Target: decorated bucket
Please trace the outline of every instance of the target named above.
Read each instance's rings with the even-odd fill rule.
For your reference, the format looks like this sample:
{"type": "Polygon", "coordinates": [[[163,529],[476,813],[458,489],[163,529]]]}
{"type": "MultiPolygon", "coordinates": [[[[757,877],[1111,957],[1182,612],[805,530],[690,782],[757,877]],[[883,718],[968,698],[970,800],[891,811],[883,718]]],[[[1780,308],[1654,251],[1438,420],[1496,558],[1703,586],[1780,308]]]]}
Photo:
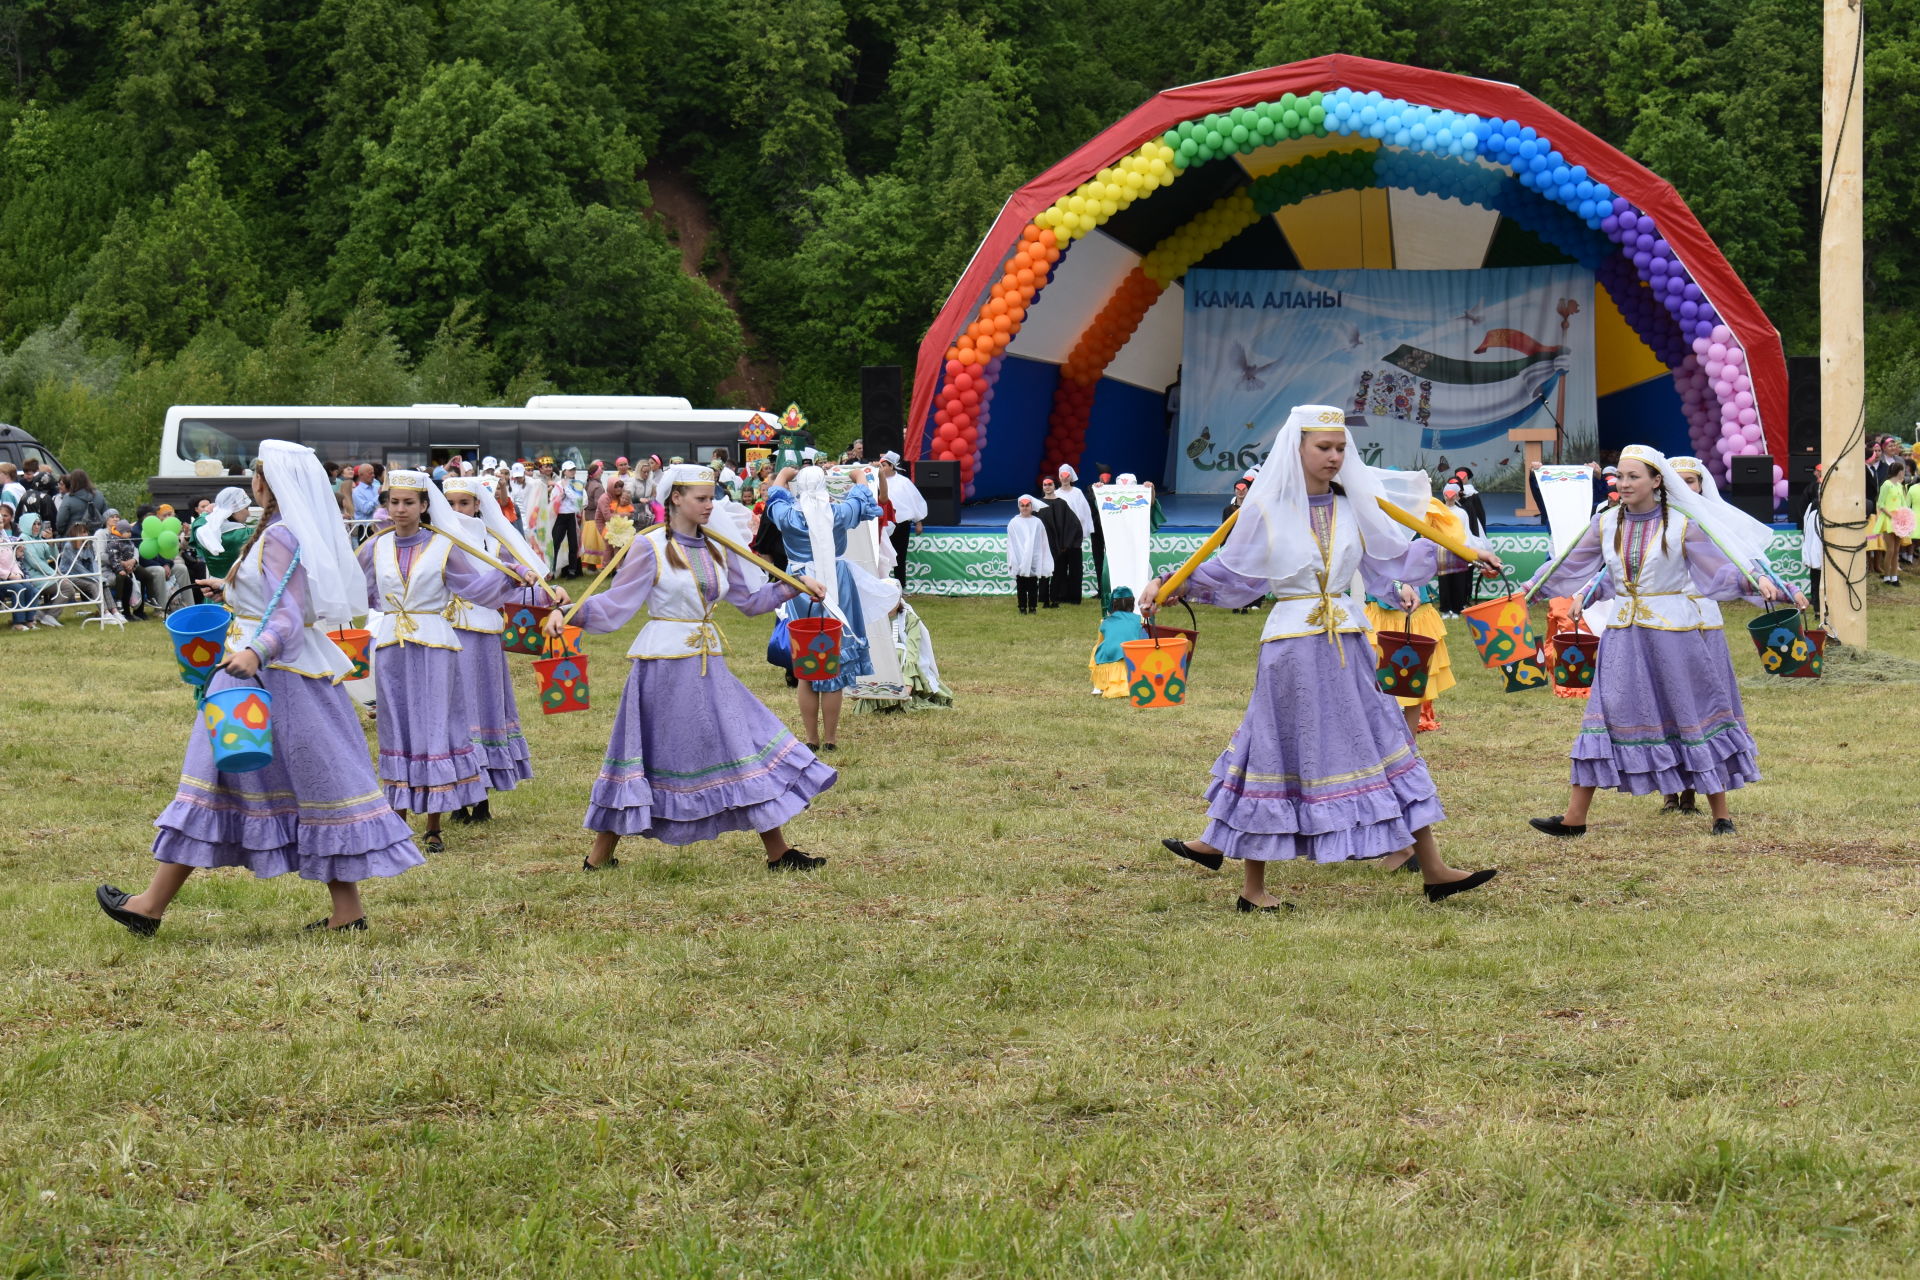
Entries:
{"type": "Polygon", "coordinates": [[[1827,633],[1821,629],[1811,629],[1806,632],[1811,651],[1805,663],[1797,669],[1786,674],[1795,678],[1819,678],[1822,674],[1824,662],[1824,645],[1827,639],[1827,633]]]}
{"type": "Polygon", "coordinates": [[[1428,684],[1430,663],[1438,643],[1436,639],[1407,631],[1379,630],[1374,637],[1379,653],[1375,678],[1381,691],[1391,696],[1418,699],[1424,696],[1428,684]]]}
{"type": "Polygon", "coordinates": [[[1749,633],[1761,657],[1763,668],[1773,675],[1792,676],[1808,662],[1815,649],[1803,626],[1803,613],[1797,609],[1785,609],[1763,614],[1748,624],[1749,633]]]}
{"type": "Polygon", "coordinates": [[[218,771],[233,774],[257,771],[271,762],[274,756],[271,711],[273,695],[258,685],[237,684],[207,695],[200,712],[210,737],[214,765],[218,771]]]}
{"type": "Polygon", "coordinates": [[[1153,638],[1123,642],[1122,647],[1131,706],[1139,708],[1158,708],[1182,705],[1187,686],[1192,648],[1184,636],[1153,638]]]}
{"type": "Polygon", "coordinates": [[[1537,651],[1538,643],[1530,625],[1525,597],[1517,591],[1497,598],[1466,606],[1461,615],[1468,624],[1471,638],[1486,667],[1503,667],[1537,651]]]}
{"type": "Polygon", "coordinates": [[[546,639],[540,630],[545,618],[552,610],[551,606],[523,603],[507,606],[504,611],[504,624],[501,636],[502,648],[508,652],[538,656],[546,653],[546,639]]]}
{"type": "Polygon", "coordinates": [[[1501,669],[1505,678],[1504,693],[1526,692],[1550,687],[1544,662],[1537,651],[1527,657],[1501,665],[1501,669]]]}
{"type": "Polygon", "coordinates": [[[543,714],[553,714],[588,710],[590,706],[590,692],[587,672],[588,660],[584,654],[576,654],[540,659],[533,663],[539,686],[539,700],[543,714]]]}
{"type": "Polygon", "coordinates": [[[800,680],[817,682],[831,680],[838,676],[840,669],[840,639],[843,624],[837,619],[824,617],[801,617],[790,620],[788,627],[794,674],[800,680]]]}
{"type": "Polygon", "coordinates": [[[1551,642],[1554,655],[1553,676],[1554,683],[1564,688],[1591,689],[1597,670],[1597,651],[1600,638],[1590,633],[1579,631],[1554,633],[1551,642]]]}
{"type": "Polygon", "coordinates": [[[233,618],[231,611],[217,604],[196,604],[166,615],[165,622],[182,681],[202,691],[224,658],[226,637],[233,618]]]}
{"type": "Polygon", "coordinates": [[[370,671],[370,650],[372,637],[370,632],[364,629],[345,628],[328,632],[328,636],[352,663],[352,668],[346,679],[357,680],[366,678],[370,671]]]}

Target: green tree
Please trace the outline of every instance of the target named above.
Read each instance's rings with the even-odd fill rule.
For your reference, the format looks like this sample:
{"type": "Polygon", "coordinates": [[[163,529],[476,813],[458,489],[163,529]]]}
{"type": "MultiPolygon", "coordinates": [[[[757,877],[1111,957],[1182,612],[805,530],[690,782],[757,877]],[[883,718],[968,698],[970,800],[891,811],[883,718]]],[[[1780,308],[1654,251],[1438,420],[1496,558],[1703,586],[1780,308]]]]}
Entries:
{"type": "Polygon", "coordinates": [[[203,325],[219,319],[242,333],[255,330],[264,304],[263,278],[246,222],[221,190],[212,156],[202,151],[189,163],[187,176],[166,200],[156,200],[143,221],[123,211],[103,240],[89,267],[91,281],[77,307],[83,330],[166,355],[181,350],[203,325]]]}

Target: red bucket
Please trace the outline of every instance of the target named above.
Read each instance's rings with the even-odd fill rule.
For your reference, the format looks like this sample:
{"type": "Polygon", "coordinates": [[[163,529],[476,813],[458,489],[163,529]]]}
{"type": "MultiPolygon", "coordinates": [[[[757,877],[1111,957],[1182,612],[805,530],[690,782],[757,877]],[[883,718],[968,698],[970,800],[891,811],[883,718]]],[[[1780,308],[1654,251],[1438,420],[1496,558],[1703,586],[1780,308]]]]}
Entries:
{"type": "Polygon", "coordinates": [[[1805,634],[1811,650],[1810,656],[1801,666],[1787,673],[1790,678],[1819,678],[1822,673],[1824,661],[1824,645],[1828,634],[1822,629],[1808,629],[1805,634]]]}
{"type": "Polygon", "coordinates": [[[539,698],[543,714],[553,714],[588,710],[590,706],[590,693],[587,673],[588,659],[583,653],[536,660],[533,664],[539,684],[539,698]]]}
{"type": "Polygon", "coordinates": [[[793,673],[798,679],[813,682],[828,681],[838,677],[840,669],[840,642],[842,623],[837,619],[825,617],[793,618],[787,625],[793,664],[793,673]]]}
{"type": "Polygon", "coordinates": [[[546,639],[541,630],[545,618],[552,610],[552,606],[528,604],[508,605],[504,611],[504,625],[501,635],[502,648],[507,652],[541,656],[546,650],[546,639]]]}
{"type": "Polygon", "coordinates": [[[1573,631],[1552,634],[1551,647],[1554,656],[1553,671],[1554,683],[1562,688],[1577,689],[1592,689],[1597,670],[1597,653],[1599,638],[1591,633],[1573,631]]]}
{"type": "Polygon", "coordinates": [[[1438,643],[1437,639],[1404,631],[1380,630],[1374,635],[1379,656],[1376,674],[1377,684],[1383,693],[1396,697],[1419,699],[1424,697],[1430,673],[1430,663],[1438,643]]]}

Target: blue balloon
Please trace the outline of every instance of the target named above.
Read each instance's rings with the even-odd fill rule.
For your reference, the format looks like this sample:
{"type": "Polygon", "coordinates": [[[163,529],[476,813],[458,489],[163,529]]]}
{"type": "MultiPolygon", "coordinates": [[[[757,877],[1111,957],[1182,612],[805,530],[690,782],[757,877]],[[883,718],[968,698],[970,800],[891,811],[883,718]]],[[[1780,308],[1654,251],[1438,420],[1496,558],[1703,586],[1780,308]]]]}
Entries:
{"type": "Polygon", "coordinates": [[[1572,169],[1572,180],[1577,183],[1587,181],[1588,177],[1588,173],[1585,167],[1576,165],[1572,169]]]}

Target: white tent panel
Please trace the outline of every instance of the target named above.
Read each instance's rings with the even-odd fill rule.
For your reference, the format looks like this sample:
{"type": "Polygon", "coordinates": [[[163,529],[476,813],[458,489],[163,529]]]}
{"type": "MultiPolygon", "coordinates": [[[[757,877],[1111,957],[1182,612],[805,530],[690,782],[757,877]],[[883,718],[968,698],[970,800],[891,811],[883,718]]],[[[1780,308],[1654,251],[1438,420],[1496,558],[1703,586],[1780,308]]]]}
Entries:
{"type": "MultiPolygon", "coordinates": [[[[1137,253],[1100,230],[1075,242],[1035,304],[1029,319],[1007,349],[1009,355],[1058,364],[1064,362],[1084,331],[1139,260],[1137,253]]],[[[1183,321],[1183,292],[1177,284],[1163,293],[1143,319],[1139,327],[1104,375],[1159,392],[1172,382],[1179,364],[1183,321]]]]}
{"type": "Polygon", "coordinates": [[[1476,269],[1481,267],[1500,219],[1498,213],[1450,199],[1399,188],[1388,191],[1392,229],[1394,264],[1397,269],[1424,270],[1476,269]]]}

